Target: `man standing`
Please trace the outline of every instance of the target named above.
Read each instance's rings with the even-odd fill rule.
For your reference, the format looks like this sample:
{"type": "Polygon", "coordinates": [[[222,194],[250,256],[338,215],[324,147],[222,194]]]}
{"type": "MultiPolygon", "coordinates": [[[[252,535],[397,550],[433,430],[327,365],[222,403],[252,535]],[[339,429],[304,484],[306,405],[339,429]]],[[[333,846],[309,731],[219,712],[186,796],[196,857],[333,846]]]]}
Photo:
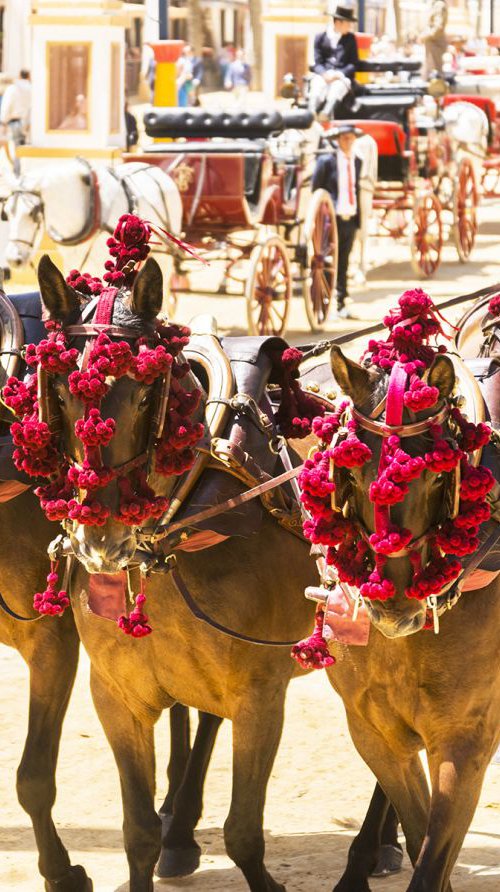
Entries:
{"type": "MultiPolygon", "coordinates": [[[[31,106],[31,87],[29,71],[22,69],[17,80],[8,86],[3,95],[0,111],[0,122],[7,126],[11,139],[14,144],[14,153],[18,146],[25,143],[29,130],[31,106]]],[[[15,154],[13,165],[15,174],[20,175],[20,161],[15,154]]]]}
{"type": "Polygon", "coordinates": [[[351,32],[352,24],[357,21],[352,9],[338,5],[333,15],[333,23],[323,32],[316,36],[314,44],[314,72],[310,85],[309,108],[316,114],[319,110],[325,119],[333,117],[335,103],[342,100],[350,91],[359,60],[356,38],[351,32]]]}
{"type": "Polygon", "coordinates": [[[427,28],[422,36],[426,54],[425,63],[425,76],[427,80],[433,71],[442,72],[443,64],[443,56],[447,48],[447,41],[445,32],[448,16],[448,10],[446,0],[431,0],[430,5],[430,14],[427,28]]]}
{"type": "Polygon", "coordinates": [[[347,278],[349,259],[357,230],[360,225],[359,200],[359,181],[361,170],[361,160],[354,155],[353,147],[357,137],[362,135],[362,131],[348,123],[340,125],[325,135],[326,140],[331,141],[333,151],[324,154],[319,157],[313,174],[312,191],[321,188],[326,189],[331,195],[335,206],[338,236],[337,305],[337,318],[353,318],[345,305],[345,300],[348,295],[347,278]]]}

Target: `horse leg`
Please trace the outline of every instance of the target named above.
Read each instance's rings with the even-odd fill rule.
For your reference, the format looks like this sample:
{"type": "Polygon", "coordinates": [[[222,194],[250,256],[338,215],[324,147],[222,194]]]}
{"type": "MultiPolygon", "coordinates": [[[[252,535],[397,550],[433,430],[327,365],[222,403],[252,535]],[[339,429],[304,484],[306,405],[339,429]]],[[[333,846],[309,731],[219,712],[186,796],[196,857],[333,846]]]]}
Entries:
{"type": "Polygon", "coordinates": [[[201,816],[203,804],[203,790],[206,774],[216,738],[222,719],[207,713],[200,712],[196,736],[184,776],[175,796],[173,811],[168,826],[162,817],[162,850],[156,869],[156,875],[162,878],[185,876],[194,872],[200,864],[200,848],[194,838],[194,830],[201,816]]]}
{"type": "Polygon", "coordinates": [[[376,867],[372,872],[372,876],[387,876],[398,872],[401,870],[403,858],[403,850],[398,840],[399,819],[395,810],[390,804],[381,833],[379,857],[376,867]]]}
{"type": "MultiPolygon", "coordinates": [[[[19,802],[31,818],[39,854],[38,866],[41,874],[45,879],[45,888],[50,892],[85,892],[92,889],[92,884],[81,865],[72,866],[67,852],[56,831],[51,814],[56,795],[55,773],[62,727],[77,669],[79,643],[75,631],[68,626],[65,633],[47,634],[45,642],[38,632],[39,626],[31,639],[29,653],[22,647],[21,652],[29,665],[30,673],[30,694],[28,732],[22,757],[17,774],[17,790],[19,802]]],[[[66,618],[58,622],[69,622],[66,618]]]]}
{"type": "MultiPolygon", "coordinates": [[[[474,740],[463,731],[455,737],[450,736],[437,751],[428,753],[432,790],[428,827],[408,892],[425,892],[430,889],[434,892],[450,892],[449,878],[476,809],[484,776],[491,754],[479,739],[474,740]]],[[[477,730],[478,738],[485,728],[477,730]]]]}
{"type": "Polygon", "coordinates": [[[417,859],[425,833],[428,811],[429,794],[425,777],[418,755],[407,757],[403,760],[400,753],[395,754],[371,726],[348,715],[350,732],[358,752],[376,775],[379,783],[372,798],[368,814],[358,837],[354,840],[350,850],[346,870],[333,892],[370,892],[368,878],[377,864],[382,831],[391,802],[401,818],[406,838],[408,852],[414,864],[417,859]]]}
{"type": "Polygon", "coordinates": [[[124,819],[123,826],[124,846],[129,864],[130,878],[129,892],[153,892],[153,877],[154,867],[160,851],[161,833],[161,822],[154,808],[155,762],[153,725],[138,719],[124,702],[113,695],[93,668],[91,674],[91,690],[95,707],[116,761],[120,778],[124,819]]]}
{"type": "Polygon", "coordinates": [[[170,756],[167,770],[168,788],[167,795],[159,811],[164,829],[165,823],[169,825],[173,815],[174,801],[185,774],[191,751],[190,736],[190,727],[189,708],[179,703],[175,703],[169,711],[170,737],[170,756]]]}
{"type": "Polygon", "coordinates": [[[277,883],[266,870],[264,863],[265,844],[263,830],[263,814],[267,784],[281,736],[283,721],[284,691],[276,692],[257,692],[253,701],[242,704],[233,717],[233,784],[230,810],[224,826],[224,833],[227,853],[243,872],[251,892],[285,892],[285,887],[277,883]]]}

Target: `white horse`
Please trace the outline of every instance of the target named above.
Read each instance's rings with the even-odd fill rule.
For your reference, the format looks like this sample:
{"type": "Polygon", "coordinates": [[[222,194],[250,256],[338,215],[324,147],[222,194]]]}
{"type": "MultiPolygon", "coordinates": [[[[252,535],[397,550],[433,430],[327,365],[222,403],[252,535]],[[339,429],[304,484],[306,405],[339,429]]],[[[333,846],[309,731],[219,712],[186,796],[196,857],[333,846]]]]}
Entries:
{"type": "Polygon", "coordinates": [[[359,187],[360,219],[360,227],[357,234],[355,243],[358,257],[358,268],[354,274],[355,280],[359,283],[366,283],[366,275],[368,268],[368,255],[369,225],[373,210],[373,199],[377,181],[378,165],[378,150],[376,141],[368,133],[357,139],[354,148],[355,155],[362,160],[359,187]]]}
{"type": "Polygon", "coordinates": [[[465,101],[458,101],[447,106],[443,110],[443,115],[446,125],[446,131],[453,141],[456,148],[456,156],[458,161],[463,153],[471,159],[476,175],[476,182],[480,183],[482,179],[482,163],[487,153],[488,146],[489,124],[487,115],[478,107],[471,102],[465,101]]]}
{"type": "MultiPolygon", "coordinates": [[[[112,233],[120,216],[125,213],[133,213],[178,236],[182,231],[182,205],[180,193],[174,180],[157,166],[134,162],[119,165],[115,168],[100,166],[93,168],[82,158],[31,170],[17,180],[11,194],[4,203],[4,212],[10,223],[9,239],[5,252],[5,260],[10,267],[22,267],[31,262],[45,231],[61,247],[64,258],[65,272],[75,266],[85,271],[97,274],[102,268],[102,258],[95,249],[99,242],[102,255],[103,247],[101,235],[112,233]],[[85,245],[84,250],[80,249],[78,263],[73,248],[85,245]]],[[[152,249],[157,255],[170,253],[170,248],[163,245],[152,249]]]]}

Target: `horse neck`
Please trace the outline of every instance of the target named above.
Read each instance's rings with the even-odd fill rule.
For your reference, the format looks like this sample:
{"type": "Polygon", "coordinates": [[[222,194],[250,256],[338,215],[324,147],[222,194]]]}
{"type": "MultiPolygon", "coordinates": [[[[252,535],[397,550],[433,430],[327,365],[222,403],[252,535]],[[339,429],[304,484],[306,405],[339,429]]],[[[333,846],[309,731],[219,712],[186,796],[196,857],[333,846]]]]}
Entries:
{"type": "Polygon", "coordinates": [[[87,219],[89,207],[89,188],[82,178],[83,169],[77,164],[70,166],[52,170],[41,179],[40,188],[44,205],[45,226],[52,229],[64,238],[70,238],[77,232],[81,231],[87,219]]]}
{"type": "Polygon", "coordinates": [[[113,231],[120,216],[129,212],[130,209],[126,194],[119,178],[114,175],[110,168],[103,166],[96,169],[97,179],[97,187],[99,191],[99,199],[101,210],[101,229],[105,229],[109,231],[113,231]]]}

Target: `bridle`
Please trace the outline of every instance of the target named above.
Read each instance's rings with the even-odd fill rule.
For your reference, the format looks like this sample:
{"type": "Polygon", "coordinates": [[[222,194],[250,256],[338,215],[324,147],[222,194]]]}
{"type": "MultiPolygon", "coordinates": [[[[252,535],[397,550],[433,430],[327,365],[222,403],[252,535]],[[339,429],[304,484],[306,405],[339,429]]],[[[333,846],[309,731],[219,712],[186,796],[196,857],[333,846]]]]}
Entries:
{"type": "MultiPolygon", "coordinates": [[[[351,404],[346,405],[339,430],[335,433],[330,446],[330,451],[347,437],[349,421],[355,421],[358,427],[383,439],[379,464],[379,474],[383,470],[385,446],[389,437],[396,435],[400,438],[411,438],[429,432],[432,426],[445,424],[450,415],[450,406],[447,402],[433,414],[419,421],[403,423],[403,397],[408,376],[402,364],[396,362],[391,372],[386,394],[368,416],[351,404]],[[386,421],[378,420],[385,411],[386,421]]],[[[438,524],[433,522],[423,533],[391,552],[385,554],[385,558],[403,558],[422,551],[434,535],[438,524]]],[[[334,490],[332,494],[332,506],[336,512],[348,512],[349,519],[375,557],[375,550],[370,540],[371,533],[360,519],[356,517],[347,499],[342,506],[336,503],[334,490]]],[[[460,465],[458,464],[452,474],[452,492],[445,501],[451,503],[451,518],[455,517],[458,510],[460,486],[460,465]]],[[[391,524],[390,506],[374,504],[375,532],[380,532],[383,527],[391,524]]],[[[446,584],[438,593],[427,598],[427,608],[433,612],[435,629],[437,632],[437,609],[441,606],[443,597],[453,585],[453,581],[446,584]]],[[[347,597],[358,605],[361,599],[359,592],[355,587],[339,581],[340,585],[347,597]]],[[[330,460],[330,479],[334,481],[336,468],[332,457],[330,460]]],[[[459,594],[452,602],[444,605],[450,607],[458,600],[459,594]]]]}
{"type": "MultiPolygon", "coordinates": [[[[79,371],[83,372],[87,368],[91,352],[98,336],[103,333],[112,338],[118,338],[134,343],[144,335],[124,326],[117,325],[112,323],[114,304],[119,292],[117,288],[109,288],[102,292],[100,296],[89,301],[82,313],[82,322],[63,327],[69,344],[82,337],[86,338],[85,345],[80,353],[77,365],[79,371]]],[[[152,469],[154,450],[163,433],[170,385],[170,371],[160,377],[152,386],[156,389],[156,400],[146,448],[130,459],[118,465],[109,466],[115,477],[124,477],[132,471],[146,465],[148,478],[152,469]]],[[[39,420],[47,423],[52,433],[59,433],[58,419],[51,413],[48,384],[49,375],[39,366],[37,371],[38,383],[39,420]]],[[[64,458],[70,466],[82,471],[81,466],[73,456],[64,451],[64,458]]],[[[99,460],[101,459],[101,447],[96,447],[99,460]]]]}
{"type": "Polygon", "coordinates": [[[35,226],[31,240],[23,239],[18,237],[9,239],[12,243],[26,246],[31,249],[34,248],[38,234],[44,219],[44,204],[42,194],[38,191],[29,189],[19,188],[10,193],[13,200],[13,212],[15,213],[17,209],[17,204],[19,197],[24,198],[28,196],[33,196],[36,200],[29,212],[29,216],[35,224],[35,226]]]}

